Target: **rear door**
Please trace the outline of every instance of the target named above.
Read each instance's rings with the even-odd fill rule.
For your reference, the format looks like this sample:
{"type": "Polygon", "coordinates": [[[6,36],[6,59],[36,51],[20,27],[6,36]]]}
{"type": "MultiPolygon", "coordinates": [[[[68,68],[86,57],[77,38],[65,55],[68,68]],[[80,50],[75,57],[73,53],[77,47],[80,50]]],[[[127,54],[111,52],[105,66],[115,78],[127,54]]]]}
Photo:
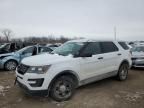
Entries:
{"type": "Polygon", "coordinates": [[[103,71],[101,72],[106,73],[116,71],[118,70],[119,59],[121,55],[121,53],[120,53],[118,48],[114,43],[110,41],[111,42],[100,42],[101,47],[103,55],[103,71]]]}

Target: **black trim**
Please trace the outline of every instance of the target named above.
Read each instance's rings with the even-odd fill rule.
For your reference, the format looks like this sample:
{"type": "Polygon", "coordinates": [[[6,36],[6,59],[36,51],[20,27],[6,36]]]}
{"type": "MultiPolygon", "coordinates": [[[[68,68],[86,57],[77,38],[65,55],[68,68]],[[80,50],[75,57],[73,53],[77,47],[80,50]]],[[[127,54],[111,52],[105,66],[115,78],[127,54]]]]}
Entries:
{"type": "Polygon", "coordinates": [[[118,70],[117,70],[103,74],[94,76],[80,81],[80,86],[85,85],[89,83],[96,82],[94,81],[99,81],[103,79],[108,78],[114,76],[116,76],[118,72],[118,70]]]}
{"type": "Polygon", "coordinates": [[[24,75],[27,71],[29,68],[29,66],[23,64],[19,64],[21,65],[18,65],[17,70],[18,73],[22,75],[24,75]]]}
{"type": "Polygon", "coordinates": [[[28,81],[33,81],[37,82],[33,84],[28,84],[32,87],[41,87],[44,81],[44,78],[40,78],[38,79],[28,79],[28,81]]]}
{"type": "Polygon", "coordinates": [[[119,67],[124,63],[126,63],[124,62],[128,63],[128,67],[131,68],[130,64],[128,60],[124,59],[121,63],[119,67]]]}

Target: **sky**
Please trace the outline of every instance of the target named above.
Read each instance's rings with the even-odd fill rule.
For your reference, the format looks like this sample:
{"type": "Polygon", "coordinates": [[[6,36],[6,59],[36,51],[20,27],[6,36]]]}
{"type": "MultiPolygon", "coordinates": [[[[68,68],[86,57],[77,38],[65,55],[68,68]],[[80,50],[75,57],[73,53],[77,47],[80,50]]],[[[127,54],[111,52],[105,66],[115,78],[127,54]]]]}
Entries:
{"type": "Polygon", "coordinates": [[[0,29],[9,28],[14,32],[14,37],[40,36],[44,36],[53,35],[58,36],[62,35],[68,37],[81,37],[99,39],[99,38],[110,39],[114,39],[114,27],[116,27],[117,35],[117,39],[122,40],[144,40],[144,0],[0,0],[0,29]]]}

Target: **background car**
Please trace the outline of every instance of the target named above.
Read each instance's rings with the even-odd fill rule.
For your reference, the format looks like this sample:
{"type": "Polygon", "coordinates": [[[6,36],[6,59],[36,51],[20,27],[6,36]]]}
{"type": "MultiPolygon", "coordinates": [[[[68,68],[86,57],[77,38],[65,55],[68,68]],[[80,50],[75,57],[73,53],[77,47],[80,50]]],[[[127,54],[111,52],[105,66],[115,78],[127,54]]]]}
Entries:
{"type": "Polygon", "coordinates": [[[29,43],[17,42],[13,42],[11,43],[1,43],[0,46],[0,54],[4,54],[14,52],[27,46],[37,45],[34,43],[29,43]]]}
{"type": "Polygon", "coordinates": [[[14,43],[5,43],[1,45],[0,48],[0,54],[8,53],[13,52],[17,49],[16,46],[16,44],[14,43]]]}
{"type": "Polygon", "coordinates": [[[48,44],[45,46],[49,47],[54,50],[62,44],[59,43],[57,44],[48,44]]]}
{"type": "Polygon", "coordinates": [[[140,45],[136,46],[133,48],[132,48],[131,52],[132,50],[132,63],[133,67],[144,67],[144,45],[140,45]]]}
{"type": "Polygon", "coordinates": [[[32,56],[43,53],[48,52],[54,51],[50,48],[45,46],[35,45],[33,46],[29,46],[21,49],[17,51],[12,53],[2,54],[0,56],[0,69],[4,69],[9,71],[11,70],[15,70],[15,69],[22,59],[26,57],[32,56]]]}

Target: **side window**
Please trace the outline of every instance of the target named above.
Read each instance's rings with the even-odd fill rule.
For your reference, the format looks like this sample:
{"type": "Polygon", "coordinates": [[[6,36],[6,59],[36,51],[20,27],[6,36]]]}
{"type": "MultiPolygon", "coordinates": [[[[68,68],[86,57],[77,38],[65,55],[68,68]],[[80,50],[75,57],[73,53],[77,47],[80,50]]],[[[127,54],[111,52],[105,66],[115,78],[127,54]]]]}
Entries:
{"type": "Polygon", "coordinates": [[[27,48],[27,49],[23,51],[23,55],[30,54],[28,55],[33,55],[34,49],[34,47],[31,47],[27,48]]]}
{"type": "Polygon", "coordinates": [[[112,42],[101,42],[102,53],[106,53],[118,51],[118,49],[116,45],[112,42]]]}
{"type": "Polygon", "coordinates": [[[128,50],[129,49],[128,45],[124,42],[118,42],[122,47],[123,49],[128,50]]]}
{"type": "Polygon", "coordinates": [[[84,50],[83,53],[85,54],[89,53],[93,55],[98,54],[102,53],[101,52],[101,50],[99,42],[91,42],[91,44],[90,42],[84,50]]]}
{"type": "Polygon", "coordinates": [[[47,47],[39,47],[39,53],[47,52],[51,52],[53,50],[47,47]]]}

